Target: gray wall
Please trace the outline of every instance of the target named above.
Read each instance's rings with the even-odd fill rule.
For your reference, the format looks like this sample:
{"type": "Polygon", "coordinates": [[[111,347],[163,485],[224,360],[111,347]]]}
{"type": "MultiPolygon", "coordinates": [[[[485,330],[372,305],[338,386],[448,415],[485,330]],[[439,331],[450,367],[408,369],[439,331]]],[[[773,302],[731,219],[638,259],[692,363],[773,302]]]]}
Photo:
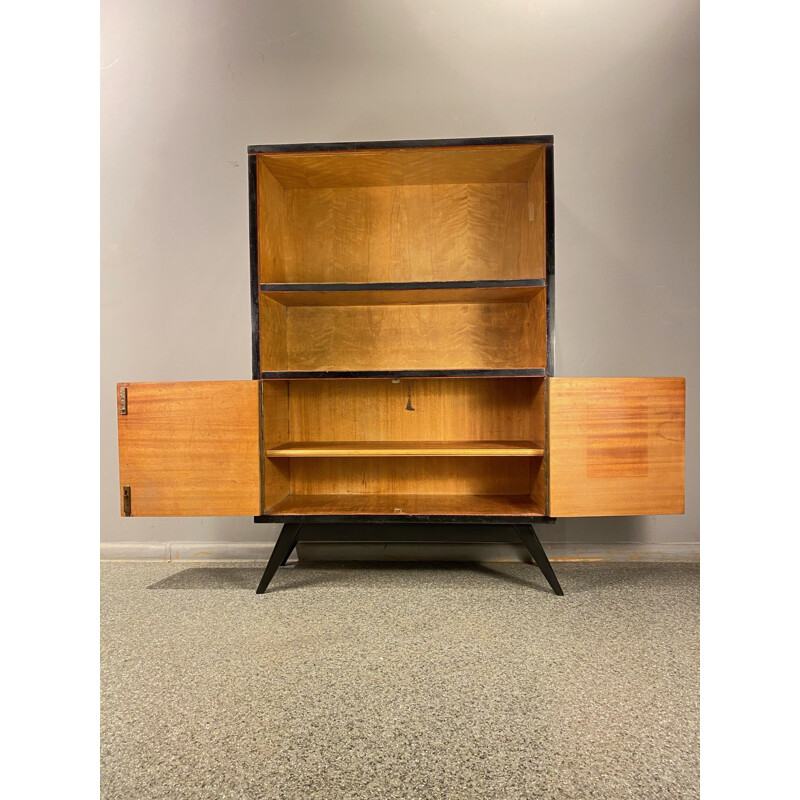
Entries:
{"type": "Polygon", "coordinates": [[[261,0],[136,0],[102,0],[101,133],[102,324],[101,389],[102,540],[107,541],[258,541],[274,537],[274,526],[255,526],[250,518],[122,519],[118,516],[117,455],[114,385],[118,381],[213,380],[250,378],[250,334],[246,148],[247,144],[546,134],[555,135],[557,293],[556,374],[564,376],[683,376],[687,377],[686,516],[562,520],[544,533],[545,540],[578,541],[690,542],[699,539],[699,14],[696,0],[643,0],[492,2],[487,0],[304,2],[261,0]]]}

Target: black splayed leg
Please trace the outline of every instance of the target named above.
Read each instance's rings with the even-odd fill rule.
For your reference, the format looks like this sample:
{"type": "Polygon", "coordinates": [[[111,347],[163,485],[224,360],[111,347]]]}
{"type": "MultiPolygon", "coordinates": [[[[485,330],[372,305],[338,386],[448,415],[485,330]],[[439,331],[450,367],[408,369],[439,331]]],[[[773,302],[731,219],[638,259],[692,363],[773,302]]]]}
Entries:
{"type": "Polygon", "coordinates": [[[282,567],[285,566],[288,561],[290,556],[297,544],[297,540],[295,540],[295,542],[293,546],[287,551],[285,556],[282,561],[280,566],[282,567]]]}
{"type": "Polygon", "coordinates": [[[541,571],[556,595],[563,596],[564,593],[561,587],[544,550],[534,530],[533,525],[514,525],[515,530],[521,541],[526,547],[534,561],[541,571]]]}
{"type": "Polygon", "coordinates": [[[263,575],[256,591],[257,594],[263,594],[266,590],[276,571],[286,560],[297,542],[302,524],[290,523],[286,523],[283,527],[279,535],[263,575]]]}

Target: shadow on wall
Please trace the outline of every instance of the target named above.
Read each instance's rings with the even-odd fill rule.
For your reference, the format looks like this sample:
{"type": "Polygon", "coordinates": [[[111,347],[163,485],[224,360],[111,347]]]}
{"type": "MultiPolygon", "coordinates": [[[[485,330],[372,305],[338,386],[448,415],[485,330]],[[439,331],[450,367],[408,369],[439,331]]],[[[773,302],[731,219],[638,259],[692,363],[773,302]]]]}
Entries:
{"type": "Polygon", "coordinates": [[[561,518],[552,526],[541,526],[539,530],[540,539],[545,542],[575,543],[582,544],[639,543],[654,541],[652,534],[654,529],[653,517],[631,516],[633,517],[613,517],[561,518]]]}

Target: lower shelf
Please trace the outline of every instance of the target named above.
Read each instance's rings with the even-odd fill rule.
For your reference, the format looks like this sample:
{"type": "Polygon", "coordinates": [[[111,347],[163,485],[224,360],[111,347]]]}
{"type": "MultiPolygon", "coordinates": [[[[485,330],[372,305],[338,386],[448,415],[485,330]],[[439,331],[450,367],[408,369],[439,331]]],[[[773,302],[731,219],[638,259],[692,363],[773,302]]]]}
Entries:
{"type": "Polygon", "coordinates": [[[342,516],[354,515],[395,516],[517,516],[521,517],[544,516],[544,510],[528,495],[395,495],[373,494],[342,494],[338,495],[289,495],[268,510],[266,515],[283,516],[329,515],[342,516]]]}
{"type": "Polygon", "coordinates": [[[366,441],[362,442],[296,442],[277,445],[264,450],[267,457],[328,457],[407,456],[544,456],[544,449],[534,442],[516,441],[455,441],[451,442],[409,441],[366,441]]]}

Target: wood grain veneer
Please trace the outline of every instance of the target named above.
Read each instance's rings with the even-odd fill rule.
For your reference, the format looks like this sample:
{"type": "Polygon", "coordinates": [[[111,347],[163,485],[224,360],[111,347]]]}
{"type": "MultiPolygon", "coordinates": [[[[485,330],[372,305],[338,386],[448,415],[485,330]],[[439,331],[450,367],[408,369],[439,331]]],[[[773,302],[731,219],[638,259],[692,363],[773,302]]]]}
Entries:
{"type": "Polygon", "coordinates": [[[289,396],[288,383],[283,381],[265,381],[261,384],[262,410],[262,435],[263,439],[262,470],[263,489],[261,505],[262,509],[269,507],[287,495],[290,490],[290,465],[287,458],[266,458],[268,450],[289,440],[289,396]]]}
{"type": "Polygon", "coordinates": [[[315,516],[386,515],[401,517],[409,515],[454,516],[543,516],[543,511],[529,495],[450,495],[411,495],[351,494],[347,495],[290,495],[268,510],[268,514],[279,515],[315,516]]]}
{"type": "Polygon", "coordinates": [[[268,169],[285,188],[328,188],[399,185],[525,182],[531,174],[536,161],[545,150],[544,144],[518,144],[445,147],[393,148],[357,151],[259,154],[258,162],[268,169]]]}
{"type": "Polygon", "coordinates": [[[543,447],[533,442],[517,441],[469,441],[437,442],[409,441],[403,442],[385,441],[337,442],[294,442],[277,445],[268,449],[266,455],[271,458],[290,457],[318,457],[418,456],[543,456],[545,451],[543,447]]]}
{"type": "Polygon", "coordinates": [[[275,371],[288,369],[288,308],[262,294],[259,298],[260,360],[262,370],[268,369],[275,371]]]}
{"type": "Polygon", "coordinates": [[[534,166],[526,185],[528,208],[528,223],[525,227],[524,232],[526,236],[525,247],[530,263],[541,269],[543,278],[546,271],[546,240],[547,236],[546,211],[546,155],[543,148],[534,162],[534,166]]]}
{"type": "Polygon", "coordinates": [[[290,493],[303,495],[312,494],[426,494],[465,495],[530,494],[530,462],[537,459],[509,457],[410,457],[343,457],[291,459],[290,493]]]}
{"type": "MultiPolygon", "coordinates": [[[[262,289],[261,295],[283,306],[346,306],[445,304],[527,302],[545,291],[544,287],[536,286],[480,287],[443,288],[383,289],[361,288],[357,290],[338,291],[334,289],[323,289],[316,291],[305,289],[292,291],[281,288],[279,284],[264,284],[276,288],[262,289]]],[[[353,284],[364,287],[371,284],[353,284]]],[[[342,284],[328,284],[334,287],[342,284]]]]}
{"type": "Polygon", "coordinates": [[[256,156],[259,275],[260,283],[387,282],[458,280],[545,279],[545,146],[533,145],[492,147],[396,150],[337,153],[277,154],[256,156]]]}
{"type": "Polygon", "coordinates": [[[542,368],[546,366],[546,317],[545,292],[538,292],[529,302],[358,306],[282,306],[265,297],[261,296],[261,370],[332,371],[542,368]]]}
{"type": "Polygon", "coordinates": [[[528,441],[543,443],[545,439],[544,398],[544,378],[482,378],[478,379],[404,379],[396,382],[389,380],[310,380],[289,382],[289,438],[278,442],[425,442],[528,441]]]}
{"type": "Polygon", "coordinates": [[[548,380],[549,398],[549,420],[550,516],[584,516],[649,514],[680,514],[684,512],[684,466],[685,378],[552,378],[548,380]]]}
{"type": "Polygon", "coordinates": [[[119,405],[119,388],[127,388],[127,415],[118,415],[120,490],[126,485],[131,486],[131,516],[198,516],[255,515],[260,511],[259,423],[258,381],[218,381],[208,382],[118,384],[117,396],[119,405]]]}
{"type": "Polygon", "coordinates": [[[508,184],[473,184],[339,188],[314,190],[286,189],[285,194],[287,220],[284,271],[286,282],[363,281],[419,281],[544,278],[544,248],[535,251],[527,183],[508,184]]]}
{"type": "Polygon", "coordinates": [[[286,264],[293,260],[288,250],[288,242],[287,238],[288,224],[287,207],[285,199],[285,190],[261,160],[256,160],[257,192],[258,250],[259,270],[262,282],[267,274],[276,282],[286,281],[286,264]]]}

